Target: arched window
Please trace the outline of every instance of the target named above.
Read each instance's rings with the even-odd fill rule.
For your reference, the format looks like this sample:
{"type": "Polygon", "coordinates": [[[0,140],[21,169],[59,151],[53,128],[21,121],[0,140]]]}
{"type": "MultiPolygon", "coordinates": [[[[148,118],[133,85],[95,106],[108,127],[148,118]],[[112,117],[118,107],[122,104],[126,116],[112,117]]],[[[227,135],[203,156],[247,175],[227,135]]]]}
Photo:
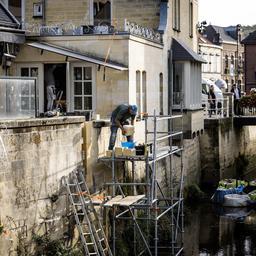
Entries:
{"type": "Polygon", "coordinates": [[[143,107],[142,111],[145,113],[147,113],[147,80],[146,71],[143,71],[142,74],[142,101],[143,107]]]}
{"type": "Polygon", "coordinates": [[[164,98],[163,93],[163,75],[161,72],[159,75],[159,106],[160,114],[162,114],[163,116],[164,112],[164,106],[163,99],[164,101],[163,96],[164,98]]]}
{"type": "Polygon", "coordinates": [[[138,109],[138,116],[140,116],[142,111],[141,109],[142,105],[141,107],[142,101],[142,94],[141,79],[141,73],[138,69],[138,71],[136,71],[136,102],[138,109]]]}

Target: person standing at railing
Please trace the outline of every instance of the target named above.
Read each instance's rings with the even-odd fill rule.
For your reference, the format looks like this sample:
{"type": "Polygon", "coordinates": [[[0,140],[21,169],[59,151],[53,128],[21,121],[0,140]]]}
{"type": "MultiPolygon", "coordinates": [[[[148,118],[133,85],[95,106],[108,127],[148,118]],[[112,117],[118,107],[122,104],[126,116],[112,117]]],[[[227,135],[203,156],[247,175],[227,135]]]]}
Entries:
{"type": "Polygon", "coordinates": [[[231,91],[233,93],[234,99],[234,113],[235,115],[239,115],[241,114],[241,110],[239,104],[239,102],[241,98],[241,92],[240,88],[238,88],[236,84],[233,84],[231,91]]]}
{"type": "Polygon", "coordinates": [[[211,117],[212,113],[214,113],[216,110],[216,97],[214,92],[214,88],[212,84],[209,89],[208,97],[208,101],[210,106],[209,113],[209,117],[211,117]]]}

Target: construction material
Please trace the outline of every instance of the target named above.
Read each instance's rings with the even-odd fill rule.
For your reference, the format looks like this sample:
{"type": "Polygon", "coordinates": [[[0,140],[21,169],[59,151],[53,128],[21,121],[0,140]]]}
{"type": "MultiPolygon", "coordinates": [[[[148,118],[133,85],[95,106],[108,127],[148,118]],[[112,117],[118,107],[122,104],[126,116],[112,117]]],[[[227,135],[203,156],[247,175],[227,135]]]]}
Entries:
{"type": "Polygon", "coordinates": [[[115,147],[115,155],[116,157],[123,156],[123,148],[121,147],[115,147]]]}
{"type": "Polygon", "coordinates": [[[104,231],[93,204],[91,198],[87,185],[85,181],[83,173],[83,169],[73,171],[69,177],[65,177],[65,182],[70,202],[72,206],[73,211],[77,226],[85,253],[85,255],[108,256],[113,256],[111,251],[106,237],[104,231]]]}
{"type": "Polygon", "coordinates": [[[132,136],[134,134],[135,130],[133,125],[124,125],[123,127],[125,136],[132,136]]]}
{"type": "Polygon", "coordinates": [[[130,206],[135,203],[139,202],[141,199],[145,198],[145,195],[143,195],[131,196],[123,197],[119,195],[110,200],[106,203],[103,205],[106,207],[112,207],[113,205],[120,206],[130,206]]]}
{"type": "Polygon", "coordinates": [[[111,158],[113,153],[113,151],[111,150],[107,150],[106,153],[106,157],[107,157],[111,158]]]}
{"type": "Polygon", "coordinates": [[[135,156],[136,154],[136,153],[135,149],[124,148],[123,151],[123,156],[135,156]]]}

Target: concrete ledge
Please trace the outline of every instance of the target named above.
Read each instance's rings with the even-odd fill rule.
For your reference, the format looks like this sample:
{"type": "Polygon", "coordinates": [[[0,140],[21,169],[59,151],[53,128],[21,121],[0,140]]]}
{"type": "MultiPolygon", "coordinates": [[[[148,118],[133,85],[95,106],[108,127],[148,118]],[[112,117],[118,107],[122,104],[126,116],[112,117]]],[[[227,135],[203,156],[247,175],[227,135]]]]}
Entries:
{"type": "Polygon", "coordinates": [[[85,117],[81,116],[64,116],[66,117],[62,117],[42,118],[33,118],[29,119],[5,120],[0,120],[0,129],[23,128],[29,127],[48,126],[57,125],[70,124],[81,123],[85,122],[85,117]]]}
{"type": "Polygon", "coordinates": [[[96,128],[109,127],[111,123],[110,122],[109,120],[97,120],[93,121],[93,128],[96,128]]]}

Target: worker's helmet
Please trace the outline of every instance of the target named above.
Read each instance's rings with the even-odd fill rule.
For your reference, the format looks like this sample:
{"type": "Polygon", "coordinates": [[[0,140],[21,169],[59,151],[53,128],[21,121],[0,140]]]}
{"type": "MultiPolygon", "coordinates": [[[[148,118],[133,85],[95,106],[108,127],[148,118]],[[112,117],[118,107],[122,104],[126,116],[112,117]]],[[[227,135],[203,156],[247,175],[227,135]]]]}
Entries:
{"type": "Polygon", "coordinates": [[[130,112],[132,115],[136,115],[137,113],[137,106],[135,105],[131,105],[130,108],[130,112]]]}

